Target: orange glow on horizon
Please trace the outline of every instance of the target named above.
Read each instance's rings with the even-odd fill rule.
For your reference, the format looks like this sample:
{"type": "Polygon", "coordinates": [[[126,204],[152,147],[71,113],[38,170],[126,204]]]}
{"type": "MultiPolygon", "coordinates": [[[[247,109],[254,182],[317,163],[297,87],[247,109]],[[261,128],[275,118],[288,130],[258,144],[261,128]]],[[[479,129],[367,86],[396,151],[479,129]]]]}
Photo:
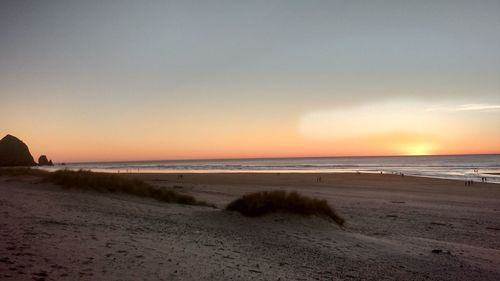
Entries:
{"type": "Polygon", "coordinates": [[[161,118],[157,115],[144,111],[140,117],[125,116],[123,120],[108,118],[96,123],[84,119],[76,122],[72,119],[56,118],[51,122],[40,122],[32,119],[12,118],[8,124],[12,127],[0,131],[2,135],[11,134],[23,140],[29,147],[35,159],[44,154],[55,162],[129,161],[140,160],[211,159],[246,158],[361,156],[480,154],[500,153],[500,133],[482,122],[477,122],[473,119],[455,120],[453,115],[438,113],[427,116],[425,112],[414,110],[415,113],[400,119],[396,117],[405,113],[401,107],[397,116],[393,116],[390,112],[394,106],[378,106],[376,112],[372,107],[369,115],[361,109],[346,111],[344,115],[330,112],[322,113],[307,120],[306,127],[299,127],[297,120],[287,116],[276,116],[272,118],[244,113],[220,113],[208,114],[202,118],[180,112],[169,118],[161,118]],[[427,123],[421,124],[424,114],[427,123]]]}
{"type": "Polygon", "coordinates": [[[36,160],[40,155],[45,154],[55,162],[82,162],[107,161],[171,160],[194,159],[220,159],[243,158],[276,158],[299,157],[324,157],[347,156],[387,156],[410,155],[424,155],[473,154],[481,154],[498,153],[494,144],[473,150],[468,148],[467,141],[455,144],[454,149],[437,149],[436,145],[425,143],[389,140],[374,142],[372,138],[365,140],[347,141],[340,143],[300,141],[296,140],[281,144],[261,142],[255,143],[247,143],[243,146],[233,143],[220,143],[220,145],[197,143],[171,146],[158,144],[154,145],[149,141],[144,140],[144,145],[137,143],[93,143],[82,141],[77,144],[73,141],[45,142],[37,142],[30,138],[23,139],[28,145],[33,156],[36,160]]]}

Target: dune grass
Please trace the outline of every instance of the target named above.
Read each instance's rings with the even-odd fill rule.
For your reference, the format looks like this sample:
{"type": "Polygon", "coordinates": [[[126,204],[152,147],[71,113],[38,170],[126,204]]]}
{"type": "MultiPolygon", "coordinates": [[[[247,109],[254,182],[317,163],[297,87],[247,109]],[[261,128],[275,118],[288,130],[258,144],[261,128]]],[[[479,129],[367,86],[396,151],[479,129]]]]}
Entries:
{"type": "Polygon", "coordinates": [[[44,181],[51,182],[66,188],[75,188],[85,190],[91,190],[104,193],[122,193],[129,194],[141,197],[150,197],[162,202],[215,207],[213,205],[203,201],[199,201],[189,195],[185,195],[170,189],[158,188],[144,181],[134,178],[130,178],[116,174],[106,173],[100,173],[83,170],[76,171],[68,170],[60,170],[53,172],[48,172],[43,170],[27,168],[6,168],[0,170],[0,175],[13,176],[36,176],[41,177],[44,181]]]}
{"type": "Polygon", "coordinates": [[[116,192],[129,194],[142,197],[150,197],[163,202],[184,204],[189,205],[214,206],[203,201],[199,201],[189,195],[181,194],[173,190],[162,188],[157,188],[150,184],[139,179],[126,177],[115,174],[107,173],[100,173],[83,170],[76,171],[66,170],[59,170],[49,174],[46,180],[65,187],[87,189],[94,190],[99,192],[112,193],[116,192]]]}
{"type": "Polygon", "coordinates": [[[333,220],[337,224],[341,226],[345,224],[345,220],[337,214],[333,208],[328,204],[326,200],[322,200],[308,197],[301,195],[296,192],[276,191],[268,191],[264,192],[258,192],[245,195],[229,204],[226,208],[227,210],[236,211],[245,216],[255,217],[278,212],[290,213],[305,216],[311,216],[313,215],[333,220]]]}
{"type": "Polygon", "coordinates": [[[32,176],[43,177],[47,176],[48,172],[44,170],[29,168],[31,167],[3,167],[1,168],[0,169],[0,176],[9,176],[13,177],[20,176],[32,176]]]}

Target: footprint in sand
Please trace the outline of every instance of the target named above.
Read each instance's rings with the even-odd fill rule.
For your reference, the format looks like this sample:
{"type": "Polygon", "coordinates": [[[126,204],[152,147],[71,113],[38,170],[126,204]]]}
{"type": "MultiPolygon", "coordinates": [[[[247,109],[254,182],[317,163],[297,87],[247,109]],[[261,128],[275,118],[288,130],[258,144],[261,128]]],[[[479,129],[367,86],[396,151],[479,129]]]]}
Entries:
{"type": "Polygon", "coordinates": [[[56,269],[61,269],[64,267],[62,266],[57,264],[53,264],[52,266],[51,264],[51,268],[56,269]]]}
{"type": "Polygon", "coordinates": [[[45,281],[48,276],[48,275],[45,271],[41,271],[33,274],[34,275],[33,279],[36,281],[45,281]]]}

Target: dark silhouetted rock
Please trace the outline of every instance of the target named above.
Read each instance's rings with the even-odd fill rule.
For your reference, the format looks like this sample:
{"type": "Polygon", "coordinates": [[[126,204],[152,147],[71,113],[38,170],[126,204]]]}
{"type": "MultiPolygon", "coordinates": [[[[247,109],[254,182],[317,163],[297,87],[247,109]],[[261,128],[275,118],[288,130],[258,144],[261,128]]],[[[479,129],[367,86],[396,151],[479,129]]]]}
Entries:
{"type": "Polygon", "coordinates": [[[36,165],[27,145],[17,138],[11,135],[7,135],[0,140],[0,166],[31,166],[36,165]]]}
{"type": "Polygon", "coordinates": [[[48,165],[49,162],[46,156],[47,155],[41,155],[38,160],[38,165],[48,165]]]}
{"type": "Polygon", "coordinates": [[[43,166],[51,166],[53,165],[52,160],[48,160],[46,156],[47,155],[41,155],[38,160],[38,165],[43,166]]]}

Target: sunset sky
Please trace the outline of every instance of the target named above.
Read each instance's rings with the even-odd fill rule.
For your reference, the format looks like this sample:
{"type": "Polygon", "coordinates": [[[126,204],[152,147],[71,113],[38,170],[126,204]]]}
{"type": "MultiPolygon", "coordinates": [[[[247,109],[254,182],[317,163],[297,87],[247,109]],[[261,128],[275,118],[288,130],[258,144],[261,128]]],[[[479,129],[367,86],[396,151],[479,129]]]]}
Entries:
{"type": "Polygon", "coordinates": [[[373,155],[500,153],[500,1],[273,1],[21,1],[0,1],[0,138],[9,133],[25,141],[36,158],[42,153],[57,162],[214,158],[373,155]]]}

